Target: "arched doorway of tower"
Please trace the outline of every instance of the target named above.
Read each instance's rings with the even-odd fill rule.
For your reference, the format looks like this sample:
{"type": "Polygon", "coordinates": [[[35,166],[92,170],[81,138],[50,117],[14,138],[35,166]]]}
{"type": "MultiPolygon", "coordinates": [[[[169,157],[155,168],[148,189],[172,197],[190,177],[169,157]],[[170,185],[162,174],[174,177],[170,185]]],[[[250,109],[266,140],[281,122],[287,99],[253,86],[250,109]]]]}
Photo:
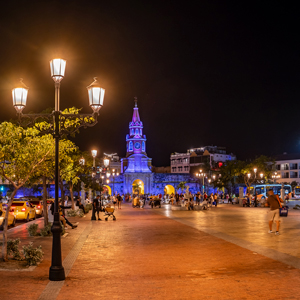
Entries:
{"type": "Polygon", "coordinates": [[[175,194],[175,188],[171,185],[166,185],[164,189],[165,194],[172,195],[170,194],[175,194]]]}
{"type": "Polygon", "coordinates": [[[112,192],[110,187],[107,185],[103,185],[103,194],[110,195],[111,195],[111,191],[112,192]]]}
{"type": "Polygon", "coordinates": [[[144,184],[142,180],[138,179],[137,179],[133,181],[132,186],[132,193],[135,194],[144,194],[144,184]]]}

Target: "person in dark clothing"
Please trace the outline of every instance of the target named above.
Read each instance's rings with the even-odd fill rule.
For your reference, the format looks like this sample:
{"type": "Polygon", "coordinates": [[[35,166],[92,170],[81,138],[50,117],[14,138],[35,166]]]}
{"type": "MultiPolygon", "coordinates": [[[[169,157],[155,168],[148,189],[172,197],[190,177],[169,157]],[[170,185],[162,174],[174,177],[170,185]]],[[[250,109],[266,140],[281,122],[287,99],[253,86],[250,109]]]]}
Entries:
{"type": "Polygon", "coordinates": [[[119,193],[117,196],[118,209],[121,209],[122,198],[119,193]]]}
{"type": "MultiPolygon", "coordinates": [[[[63,224],[65,229],[67,229],[66,223],[67,224],[73,229],[77,227],[77,225],[73,225],[65,216],[63,213],[63,209],[71,208],[71,206],[64,206],[62,205],[62,201],[60,201],[59,204],[59,212],[60,220],[63,224]]],[[[52,215],[54,215],[54,203],[53,201],[50,208],[52,215]]]]}
{"type": "Polygon", "coordinates": [[[99,216],[99,212],[101,211],[101,204],[100,197],[98,194],[95,199],[94,197],[93,204],[93,206],[95,210],[96,214],[97,212],[98,220],[102,221],[101,220],[99,216]]]}
{"type": "Polygon", "coordinates": [[[178,193],[175,194],[176,205],[179,205],[179,199],[180,197],[178,193]]]}
{"type": "Polygon", "coordinates": [[[81,209],[85,215],[85,212],[86,214],[84,206],[80,201],[80,197],[77,197],[76,206],[80,208],[78,209],[81,209]]]}
{"type": "Polygon", "coordinates": [[[257,198],[258,194],[256,191],[254,198],[254,205],[256,208],[258,203],[257,198]]]}

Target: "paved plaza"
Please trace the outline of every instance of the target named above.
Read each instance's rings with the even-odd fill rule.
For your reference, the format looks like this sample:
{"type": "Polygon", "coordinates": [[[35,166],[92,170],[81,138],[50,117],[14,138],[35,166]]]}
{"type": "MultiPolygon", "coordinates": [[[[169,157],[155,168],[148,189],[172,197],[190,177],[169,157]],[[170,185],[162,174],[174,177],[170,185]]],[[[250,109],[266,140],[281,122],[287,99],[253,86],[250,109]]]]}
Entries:
{"type": "MultiPolygon", "coordinates": [[[[51,238],[29,237],[25,229],[27,225],[23,225],[9,231],[10,238],[21,237],[23,245],[32,240],[37,247],[40,243],[45,253],[44,261],[32,271],[0,271],[1,284],[0,289],[0,299],[218,299],[299,299],[300,285],[300,252],[299,248],[300,226],[300,212],[291,210],[287,219],[283,219],[281,235],[267,234],[266,208],[246,208],[224,204],[207,211],[173,211],[168,204],[160,208],[133,209],[129,204],[124,204],[122,210],[116,210],[117,221],[90,221],[91,213],[84,218],[72,219],[80,222],[77,229],[69,230],[68,236],[62,239],[63,257],[67,278],[64,282],[48,282],[48,269],[50,265],[51,238]]],[[[40,225],[43,220],[37,220],[40,225]]]]}

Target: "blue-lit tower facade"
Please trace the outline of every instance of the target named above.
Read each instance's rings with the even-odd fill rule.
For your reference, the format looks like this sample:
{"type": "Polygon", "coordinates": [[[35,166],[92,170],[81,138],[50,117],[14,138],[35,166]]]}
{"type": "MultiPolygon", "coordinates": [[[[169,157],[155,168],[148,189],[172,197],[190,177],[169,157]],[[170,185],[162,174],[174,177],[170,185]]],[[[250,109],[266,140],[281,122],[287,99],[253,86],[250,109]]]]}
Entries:
{"type": "Polygon", "coordinates": [[[141,120],[140,121],[139,110],[137,104],[137,100],[135,97],[135,106],[133,109],[133,113],[132,120],[129,124],[129,133],[126,137],[126,158],[121,159],[121,171],[123,174],[123,183],[124,193],[132,193],[132,188],[133,184],[138,183],[141,187],[141,193],[151,193],[151,188],[152,184],[153,176],[151,169],[152,163],[152,159],[147,156],[146,149],[146,137],[143,133],[143,124],[141,120]]]}

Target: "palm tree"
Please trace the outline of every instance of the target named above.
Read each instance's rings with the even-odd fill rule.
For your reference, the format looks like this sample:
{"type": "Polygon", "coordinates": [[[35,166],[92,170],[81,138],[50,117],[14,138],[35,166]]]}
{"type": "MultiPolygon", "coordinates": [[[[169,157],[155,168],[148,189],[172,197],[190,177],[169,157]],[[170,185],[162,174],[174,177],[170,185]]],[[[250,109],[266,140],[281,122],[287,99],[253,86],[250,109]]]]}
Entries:
{"type": "Polygon", "coordinates": [[[186,190],[186,184],[185,186],[186,182],[180,182],[177,187],[177,190],[181,189],[182,193],[185,188],[186,190]]]}

